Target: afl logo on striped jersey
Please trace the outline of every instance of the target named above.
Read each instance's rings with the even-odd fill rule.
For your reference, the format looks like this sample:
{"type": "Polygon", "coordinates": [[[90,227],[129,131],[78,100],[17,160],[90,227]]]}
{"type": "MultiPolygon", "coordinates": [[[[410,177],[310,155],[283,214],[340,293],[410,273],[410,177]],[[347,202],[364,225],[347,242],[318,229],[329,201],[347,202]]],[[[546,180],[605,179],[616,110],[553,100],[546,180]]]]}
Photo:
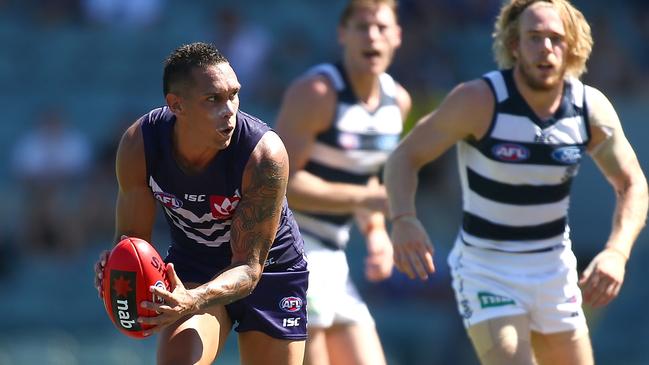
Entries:
{"type": "Polygon", "coordinates": [[[569,147],[564,147],[556,149],[552,152],[552,158],[557,161],[563,164],[575,164],[581,159],[582,155],[582,149],[578,147],[572,146],[567,146],[569,147]]]}
{"type": "Polygon", "coordinates": [[[172,209],[176,209],[181,207],[183,202],[179,199],[175,197],[175,195],[163,192],[155,192],[154,195],[155,199],[159,200],[165,207],[172,209]]]}
{"type": "Polygon", "coordinates": [[[492,152],[495,157],[502,161],[513,162],[519,162],[527,160],[530,156],[529,150],[524,146],[512,143],[502,143],[496,145],[492,147],[492,152]]]}
{"type": "Polygon", "coordinates": [[[350,133],[341,132],[338,137],[338,142],[341,147],[345,149],[356,149],[360,147],[361,147],[361,139],[358,135],[350,133]]]}

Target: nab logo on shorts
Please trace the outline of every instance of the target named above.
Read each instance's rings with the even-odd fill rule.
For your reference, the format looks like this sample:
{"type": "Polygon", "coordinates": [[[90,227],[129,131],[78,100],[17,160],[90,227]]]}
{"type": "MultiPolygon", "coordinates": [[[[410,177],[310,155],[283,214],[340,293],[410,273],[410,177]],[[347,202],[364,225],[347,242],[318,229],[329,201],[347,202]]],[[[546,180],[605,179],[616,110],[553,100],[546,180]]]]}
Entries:
{"type": "Polygon", "coordinates": [[[165,207],[172,209],[176,209],[182,207],[182,201],[175,196],[175,195],[164,192],[155,192],[154,195],[155,199],[159,200],[165,207]]]}
{"type": "Polygon", "coordinates": [[[219,219],[227,219],[231,217],[235,210],[241,198],[237,190],[234,196],[229,197],[213,195],[210,196],[210,206],[211,212],[214,218],[219,219]]]}
{"type": "Polygon", "coordinates": [[[290,296],[292,297],[287,297],[283,298],[280,302],[280,308],[285,311],[287,312],[291,312],[291,313],[299,311],[302,307],[303,303],[301,298],[290,296]]]}
{"type": "Polygon", "coordinates": [[[530,154],[529,150],[524,146],[512,143],[502,143],[496,145],[492,148],[492,152],[495,157],[503,161],[512,162],[519,162],[527,160],[529,158],[530,154]]]}

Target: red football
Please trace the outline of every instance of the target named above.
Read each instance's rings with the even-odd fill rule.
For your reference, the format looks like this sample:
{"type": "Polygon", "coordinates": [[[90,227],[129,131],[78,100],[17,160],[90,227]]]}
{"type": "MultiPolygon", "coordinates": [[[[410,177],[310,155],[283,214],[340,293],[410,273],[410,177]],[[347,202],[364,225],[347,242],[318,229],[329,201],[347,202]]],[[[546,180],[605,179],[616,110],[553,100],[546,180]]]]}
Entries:
{"type": "Polygon", "coordinates": [[[128,336],[136,338],[144,338],[142,332],[152,326],[137,323],[138,316],[150,317],[158,315],[153,311],[139,307],[142,301],[161,301],[161,298],[155,297],[149,290],[149,286],[159,286],[168,289],[169,284],[166,278],[165,264],[156,249],[146,241],[138,238],[130,237],[122,240],[112,249],[105,265],[102,285],[104,305],[109,316],[118,329],[128,336]]]}

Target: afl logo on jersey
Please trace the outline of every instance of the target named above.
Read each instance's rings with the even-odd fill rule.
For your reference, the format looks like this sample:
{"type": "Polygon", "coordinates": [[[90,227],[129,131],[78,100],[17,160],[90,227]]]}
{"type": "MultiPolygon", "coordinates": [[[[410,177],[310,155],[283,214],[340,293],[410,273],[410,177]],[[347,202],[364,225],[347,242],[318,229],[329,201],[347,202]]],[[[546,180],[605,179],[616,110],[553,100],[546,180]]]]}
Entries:
{"type": "Polygon", "coordinates": [[[338,136],[338,142],[341,147],[345,149],[357,149],[362,146],[361,145],[361,140],[360,136],[350,133],[341,132],[338,136]]]}
{"type": "Polygon", "coordinates": [[[503,144],[498,144],[492,147],[492,152],[495,157],[502,161],[513,162],[519,162],[527,160],[530,156],[529,150],[524,146],[512,143],[501,143],[503,144]]]}
{"type": "Polygon", "coordinates": [[[165,207],[172,209],[176,209],[182,207],[182,201],[179,199],[175,197],[175,195],[163,192],[155,192],[154,195],[155,199],[159,200],[165,207]]]}
{"type": "Polygon", "coordinates": [[[582,154],[582,149],[578,147],[572,146],[564,147],[556,149],[552,152],[552,158],[557,161],[563,164],[574,164],[581,160],[582,154]]]}
{"type": "Polygon", "coordinates": [[[297,297],[289,296],[291,297],[286,297],[281,300],[280,303],[280,308],[284,311],[293,313],[299,311],[302,307],[303,303],[301,298],[297,297]]]}

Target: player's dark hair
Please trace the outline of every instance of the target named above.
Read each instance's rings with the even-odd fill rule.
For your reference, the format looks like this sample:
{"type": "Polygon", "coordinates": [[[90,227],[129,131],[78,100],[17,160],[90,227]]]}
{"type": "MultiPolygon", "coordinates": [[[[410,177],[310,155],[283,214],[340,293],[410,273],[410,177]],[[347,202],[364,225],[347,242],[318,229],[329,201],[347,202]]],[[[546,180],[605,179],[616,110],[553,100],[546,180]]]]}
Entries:
{"type": "Polygon", "coordinates": [[[196,42],[190,44],[182,45],[173,51],[164,62],[163,85],[163,92],[165,96],[171,91],[178,92],[178,90],[186,87],[188,83],[192,81],[191,70],[196,67],[204,67],[221,63],[229,63],[226,57],[213,45],[201,42],[196,42]]]}

